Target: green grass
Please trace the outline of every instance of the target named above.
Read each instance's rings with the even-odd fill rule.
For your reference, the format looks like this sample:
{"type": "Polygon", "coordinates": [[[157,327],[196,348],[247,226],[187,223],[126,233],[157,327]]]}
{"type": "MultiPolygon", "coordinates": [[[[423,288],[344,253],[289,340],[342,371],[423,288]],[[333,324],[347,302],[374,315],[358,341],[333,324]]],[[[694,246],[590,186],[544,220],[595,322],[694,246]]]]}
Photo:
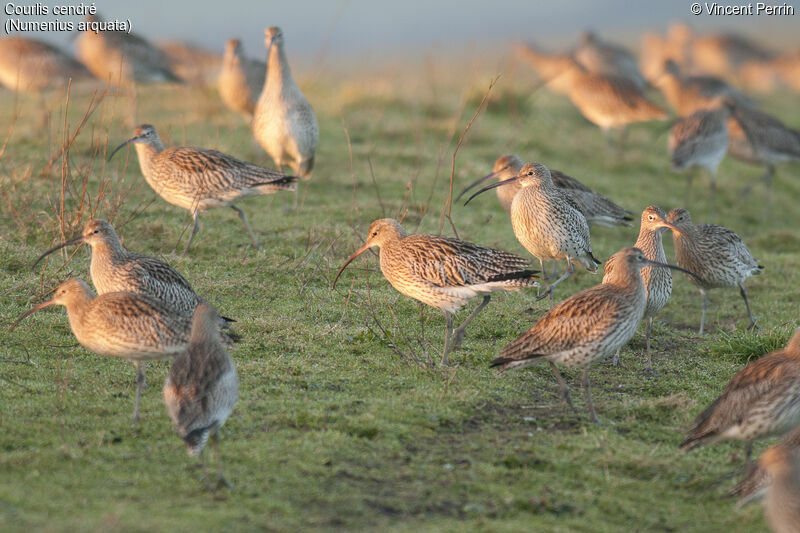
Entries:
{"type": "MultiPolygon", "coordinates": [[[[281,194],[240,202],[264,247],[254,251],[233,210],[215,210],[202,215],[203,227],[187,257],[174,252],[189,215],[157,198],[142,179],[135,159],[123,153],[106,165],[103,155],[129,137],[132,128],[121,120],[129,107],[125,98],[107,96],[69,150],[64,216],[59,220],[62,160],[42,172],[63,139],[63,98],[51,96],[51,125],[40,129],[33,101],[4,96],[0,124],[15,125],[0,162],[0,524],[4,531],[268,530],[507,531],[764,531],[759,506],[735,509],[724,493],[734,480],[723,476],[743,465],[743,446],[724,443],[683,455],[676,449],[688,424],[746,361],[782,344],[797,322],[800,245],[792,222],[798,218],[796,167],[779,168],[770,204],[762,187],[742,199],[737,191],[761,171],[726,159],[719,172],[715,213],[705,178],[696,180],[689,206],[696,222],[712,221],[736,229],[767,270],[746,283],[761,330],[754,335],[741,333],[748,319],[736,289],[711,291],[706,336],[699,338],[700,294],[682,277],[676,278],[672,301],[656,320],[653,335],[655,378],[644,375],[642,328],[623,352],[623,369],[598,364],[591,373],[595,402],[603,425],[587,424],[559,403],[555,381],[545,365],[496,377],[488,365],[500,350],[546,311],[531,292],[498,295],[468,330],[463,350],[451,355],[452,367],[427,371],[411,359],[438,360],[444,321],[437,311],[419,306],[393,290],[380,274],[374,254],[365,254],[344,273],[335,291],[329,289],[335,271],[358,246],[371,220],[385,216],[401,217],[409,231],[453,233],[440,214],[447,195],[452,149],[495,73],[491,67],[463,71],[443,64],[419,81],[409,69],[392,78],[323,76],[303,85],[320,121],[320,145],[313,179],[301,184],[299,209],[286,212],[281,194]],[[130,363],[97,357],[76,344],[62,308],[37,312],[10,334],[4,328],[70,273],[88,279],[88,256],[82,248],[63,269],[64,255],[53,255],[44,273],[28,267],[43,250],[78,231],[91,213],[112,219],[130,249],[161,257],[184,273],[196,290],[237,322],[243,341],[234,353],[241,383],[239,404],[224,429],[222,448],[226,473],[236,489],[208,494],[172,428],[159,395],[168,364],[150,365],[139,426],[130,426],[135,373],[130,363]],[[344,125],[351,140],[352,165],[344,125]]],[[[541,90],[530,94],[531,80],[520,70],[501,78],[457,155],[454,192],[490,170],[496,156],[512,152],[570,173],[636,212],[653,202],[667,209],[684,204],[684,177],[669,172],[662,124],[634,126],[621,158],[564,99],[541,90]]],[[[212,90],[145,86],[138,93],[138,121],[156,125],[166,142],[215,148],[255,162],[270,164],[239,117],[224,110],[212,90]]],[[[523,254],[496,199],[487,193],[467,206],[453,205],[452,217],[461,238],[523,254]]],[[[635,241],[637,228],[592,231],[595,255],[602,259],[635,241]]],[[[800,112],[788,96],[778,95],[763,104],[790,124],[800,124],[800,112]]],[[[72,132],[89,104],[89,92],[74,90],[67,115],[68,132],[72,132]]],[[[557,290],[560,299],[601,280],[581,271],[557,290]]],[[[576,372],[565,371],[579,407],[584,408],[576,372]]]]}

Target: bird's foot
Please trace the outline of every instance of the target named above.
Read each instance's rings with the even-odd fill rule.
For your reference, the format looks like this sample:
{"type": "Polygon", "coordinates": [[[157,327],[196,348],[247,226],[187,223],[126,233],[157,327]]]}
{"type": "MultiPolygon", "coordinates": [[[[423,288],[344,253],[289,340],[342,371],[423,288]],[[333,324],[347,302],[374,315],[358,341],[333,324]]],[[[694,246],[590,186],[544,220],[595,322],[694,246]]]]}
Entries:
{"type": "Polygon", "coordinates": [[[747,329],[748,332],[760,331],[760,328],[754,320],[747,329]]]}
{"type": "Polygon", "coordinates": [[[451,349],[460,349],[462,345],[464,336],[464,330],[459,328],[454,330],[452,338],[452,344],[451,349]]]}
{"type": "Polygon", "coordinates": [[[220,472],[218,475],[217,484],[216,488],[219,489],[225,488],[229,490],[234,489],[234,485],[228,481],[224,474],[220,472]]]}

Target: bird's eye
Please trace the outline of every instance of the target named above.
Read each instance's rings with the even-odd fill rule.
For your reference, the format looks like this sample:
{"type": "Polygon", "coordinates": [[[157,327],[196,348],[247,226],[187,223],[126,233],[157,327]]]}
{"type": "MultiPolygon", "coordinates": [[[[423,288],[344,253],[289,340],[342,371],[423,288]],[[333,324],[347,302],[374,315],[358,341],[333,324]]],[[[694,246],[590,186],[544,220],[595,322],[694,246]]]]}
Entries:
{"type": "Polygon", "coordinates": [[[373,232],[372,236],[375,237],[373,236],[377,236],[378,232],[376,231],[374,232],[373,232]]]}
{"type": "Polygon", "coordinates": [[[651,215],[647,218],[652,221],[653,219],[654,221],[654,216],[652,215],[651,215]]]}

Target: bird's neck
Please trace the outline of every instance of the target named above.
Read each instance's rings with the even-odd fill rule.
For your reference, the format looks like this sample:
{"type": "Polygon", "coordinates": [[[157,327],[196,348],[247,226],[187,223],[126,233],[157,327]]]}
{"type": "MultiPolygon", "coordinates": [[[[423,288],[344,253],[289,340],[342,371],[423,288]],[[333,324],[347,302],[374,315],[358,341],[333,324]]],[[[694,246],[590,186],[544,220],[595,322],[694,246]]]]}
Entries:
{"type": "Polygon", "coordinates": [[[634,269],[627,265],[617,265],[613,270],[604,277],[603,282],[604,285],[613,285],[619,290],[628,293],[635,294],[639,292],[644,296],[644,284],[639,270],[634,269]]]}
{"type": "Polygon", "coordinates": [[[282,87],[288,84],[295,85],[288,62],[286,57],[284,48],[282,44],[277,44],[270,47],[266,73],[265,87],[270,86],[282,87]]]}
{"type": "Polygon", "coordinates": [[[79,337],[83,322],[83,317],[92,301],[95,297],[87,288],[82,291],[71,295],[70,300],[63,305],[66,307],[68,318],[72,331],[79,337]]]}
{"type": "Polygon", "coordinates": [[[666,258],[663,247],[662,236],[662,232],[657,230],[655,231],[644,228],[641,229],[636,242],[634,246],[644,252],[646,256],[660,262],[665,262],[666,258]]]}
{"type": "Polygon", "coordinates": [[[135,144],[139,162],[143,174],[148,178],[154,159],[159,153],[165,149],[164,145],[159,139],[150,143],[139,143],[135,144]]]}

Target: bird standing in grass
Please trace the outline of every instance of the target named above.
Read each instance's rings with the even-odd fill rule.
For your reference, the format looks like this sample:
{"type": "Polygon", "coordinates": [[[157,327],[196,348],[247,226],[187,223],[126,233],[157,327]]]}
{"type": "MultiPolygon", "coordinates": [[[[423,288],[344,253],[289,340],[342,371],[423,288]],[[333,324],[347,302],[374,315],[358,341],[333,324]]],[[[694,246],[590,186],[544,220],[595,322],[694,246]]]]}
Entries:
{"type": "Polygon", "coordinates": [[[514,254],[480,246],[458,239],[433,235],[409,235],[395,219],[379,219],[370,224],[366,241],[341,267],[333,282],[333,287],[347,265],[365,251],[375,246],[380,247],[380,267],[383,274],[393,287],[403,294],[442,311],[446,319],[446,332],[441,364],[446,366],[449,351],[460,346],[466,327],[489,302],[492,292],[518,290],[522,287],[538,286],[536,280],[538,271],[528,269],[529,262],[514,254]],[[453,314],[466,304],[468,300],[478,295],[483,295],[483,300],[459,327],[453,329],[453,314]]]}
{"type": "Polygon", "coordinates": [[[746,441],[746,460],[749,468],[753,442],[756,438],[782,434],[800,424],[800,328],[793,333],[785,348],[765,355],[750,363],[732,377],[721,395],[696,417],[686,439],[679,447],[686,452],[702,445],[733,439],[746,441]]]}
{"type": "Polygon", "coordinates": [[[259,249],[259,243],[243,211],[233,203],[244,196],[271,194],[283,190],[295,191],[297,178],[241,160],[216,150],[188,147],[165,148],[154,126],[144,123],[135,129],[133,137],[118,146],[109,156],[109,160],[124,146],[134,142],[142,173],[153,190],[169,203],[190,211],[193,218],[193,229],[184,249],[186,253],[199,229],[199,213],[210,208],[228,206],[237,212],[255,247],[259,249]]]}
{"type": "Polygon", "coordinates": [[[559,284],[574,272],[573,261],[578,261],[592,273],[596,272],[600,261],[593,256],[590,242],[589,227],[585,217],[569,199],[564,192],[553,184],[550,171],[547,167],[540,163],[528,163],[523,166],[516,177],[485,186],[470,197],[465,204],[481,193],[494,188],[519,183],[521,188],[514,197],[511,208],[511,220],[514,233],[518,240],[540,263],[544,272],[543,260],[555,260],[566,259],[568,267],[565,273],[553,283],[548,285],[546,292],[538,298],[549,296],[551,304],[553,288],[559,284]]]}
{"type": "Polygon", "coordinates": [[[743,282],[751,276],[761,274],[763,267],[757,263],[740,237],[728,228],[711,224],[694,225],[687,209],[677,208],[670,211],[666,220],[680,231],[673,231],[674,248],[678,265],[699,275],[690,279],[700,290],[703,304],[699,334],[703,334],[708,301],[706,291],[713,288],[732,287],[738,286],[750,319],[749,331],[756,328],[756,321],[750,308],[743,282]]]}
{"type": "Polygon", "coordinates": [[[210,487],[203,450],[210,437],[216,449],[219,466],[218,482],[230,486],[222,471],[219,450],[219,431],[235,407],[238,395],[238,377],[233,361],[221,342],[216,324],[219,318],[211,305],[201,303],[195,310],[187,349],[175,356],[163,389],[163,396],[167,411],[191,456],[201,455],[206,485],[210,487]]]}
{"type": "MultiPolygon", "coordinates": [[[[731,495],[738,496],[740,499],[736,506],[741,506],[762,497],[771,483],[770,473],[766,470],[759,459],[749,472],[746,477],[735,486],[730,492],[731,495]]],[[[779,447],[794,453],[800,453],[800,425],[784,435],[773,447],[779,447]]]]}
{"type": "Polygon", "coordinates": [[[697,111],[688,116],[679,118],[671,128],[668,139],[668,147],[672,171],[680,172],[687,171],[687,202],[693,178],[693,167],[706,168],[711,175],[710,189],[715,190],[715,177],[719,166],[728,151],[729,138],[728,127],[728,113],[725,107],[718,109],[697,111]]]}
{"type": "Polygon", "coordinates": [[[265,78],[266,64],[260,61],[249,60],[245,57],[239,39],[230,39],[226,45],[218,81],[218,87],[221,99],[227,108],[244,116],[248,121],[252,119],[256,101],[262,91],[265,78]]]}
{"type": "Polygon", "coordinates": [[[527,331],[503,349],[500,354],[491,364],[498,367],[500,373],[509,369],[532,366],[542,360],[548,361],[559,383],[562,395],[571,408],[575,410],[569,390],[556,365],[583,368],[582,383],[586,398],[587,410],[592,421],[598,421],[591,396],[588,375],[591,364],[610,355],[630,340],[643,316],[647,305],[647,299],[640,271],[645,266],[683,269],[649,260],[640,249],[629,247],[618,251],[613,260],[615,267],[604,279],[602,284],[584,290],[561,302],[544,315],[527,331]]]}

